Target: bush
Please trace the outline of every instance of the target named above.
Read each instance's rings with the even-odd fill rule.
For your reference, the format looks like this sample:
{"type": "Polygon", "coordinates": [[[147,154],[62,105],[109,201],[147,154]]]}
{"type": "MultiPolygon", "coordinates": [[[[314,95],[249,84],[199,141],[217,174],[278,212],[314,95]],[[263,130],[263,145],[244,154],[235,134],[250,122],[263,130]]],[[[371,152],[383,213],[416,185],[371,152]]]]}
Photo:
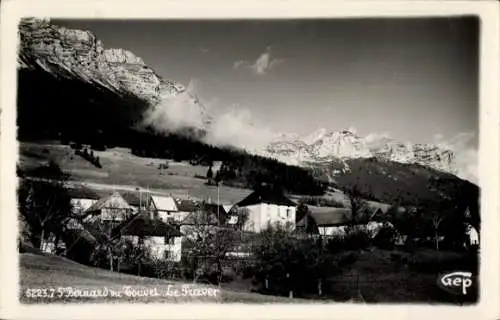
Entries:
{"type": "Polygon", "coordinates": [[[345,231],[344,242],[344,248],[347,250],[354,250],[365,249],[371,246],[372,239],[371,238],[371,233],[366,226],[362,225],[357,225],[353,226],[348,226],[345,231]]]}
{"type": "Polygon", "coordinates": [[[339,255],[337,258],[338,267],[342,269],[352,265],[358,260],[359,256],[360,255],[356,252],[347,252],[347,253],[339,255]]]}
{"type": "Polygon", "coordinates": [[[420,272],[431,273],[459,270],[468,270],[474,272],[478,270],[478,258],[477,254],[471,254],[448,251],[437,251],[428,249],[418,250],[408,261],[410,269],[420,272]]]}
{"type": "Polygon", "coordinates": [[[328,252],[333,253],[337,253],[345,248],[344,246],[345,240],[344,241],[344,236],[340,235],[332,237],[330,237],[326,242],[326,248],[328,252]]]}
{"type": "Polygon", "coordinates": [[[253,252],[256,259],[255,272],[255,279],[261,289],[265,288],[266,278],[269,287],[264,292],[280,295],[288,295],[289,290],[293,290],[295,296],[299,296],[304,294],[317,292],[318,281],[331,274],[335,266],[332,256],[327,254],[323,250],[323,245],[314,239],[308,238],[300,238],[294,233],[281,226],[279,227],[270,227],[259,234],[253,252]]]}
{"type": "Polygon", "coordinates": [[[149,264],[149,268],[151,271],[151,276],[155,278],[164,279],[180,278],[182,275],[182,270],[180,264],[175,262],[164,260],[154,260],[149,264]]]}
{"type": "Polygon", "coordinates": [[[373,241],[374,246],[375,246],[382,249],[392,249],[394,246],[395,240],[397,235],[395,229],[389,225],[386,224],[385,223],[374,238],[373,241]]]}

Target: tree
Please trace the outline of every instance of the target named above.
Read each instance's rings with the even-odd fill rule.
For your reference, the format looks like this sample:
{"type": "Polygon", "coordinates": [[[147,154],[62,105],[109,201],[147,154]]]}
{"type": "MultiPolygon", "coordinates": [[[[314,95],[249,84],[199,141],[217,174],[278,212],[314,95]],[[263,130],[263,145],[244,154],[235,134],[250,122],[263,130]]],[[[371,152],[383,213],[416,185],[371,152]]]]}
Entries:
{"type": "Polygon", "coordinates": [[[365,223],[367,218],[364,214],[364,210],[366,207],[366,201],[362,197],[362,195],[356,184],[346,191],[346,195],[347,195],[349,200],[351,212],[351,224],[365,223]]]}
{"type": "MultiPolygon", "coordinates": [[[[98,243],[96,246],[91,259],[96,266],[103,267],[108,267],[113,272],[115,261],[120,261],[124,248],[124,241],[116,228],[119,223],[130,218],[130,214],[117,203],[110,201],[105,209],[109,211],[109,215],[117,219],[110,221],[102,221],[99,216],[94,217],[85,220],[84,225],[89,232],[94,236],[98,243]]],[[[139,213],[137,213],[135,217],[139,217],[139,213]]],[[[124,228],[123,224],[120,228],[124,228]]]]}
{"type": "Polygon", "coordinates": [[[23,180],[18,193],[20,213],[23,215],[34,234],[33,239],[42,250],[47,231],[56,234],[56,246],[63,231],[64,221],[71,212],[72,208],[69,195],[66,190],[65,183],[67,179],[67,175],[62,171],[56,163],[52,162],[46,167],[40,167],[34,170],[45,180],[23,180]]]}
{"type": "Polygon", "coordinates": [[[206,176],[208,179],[212,179],[213,175],[212,166],[210,166],[207,172],[206,176]]]}
{"type": "Polygon", "coordinates": [[[222,176],[220,172],[220,171],[219,169],[215,175],[215,178],[214,179],[217,185],[221,182],[219,181],[222,181],[222,176]]]}
{"type": "Polygon", "coordinates": [[[237,226],[235,226],[237,230],[243,230],[249,219],[250,211],[248,208],[241,208],[235,207],[237,208],[233,208],[232,211],[235,212],[237,220],[236,225],[237,226]]]}
{"type": "Polygon", "coordinates": [[[434,235],[436,250],[439,251],[439,233],[438,235],[439,228],[441,224],[445,218],[446,217],[437,212],[433,212],[431,220],[434,231],[434,235]]]}
{"type": "Polygon", "coordinates": [[[298,206],[297,205],[296,214],[296,220],[299,221],[301,220],[308,214],[309,210],[307,205],[302,201],[301,200],[298,206]]]}
{"type": "Polygon", "coordinates": [[[210,277],[215,274],[213,281],[220,285],[222,281],[223,273],[223,262],[229,252],[237,247],[242,243],[243,236],[243,232],[228,225],[228,221],[224,224],[218,226],[213,217],[207,212],[201,211],[192,216],[191,226],[185,230],[186,238],[185,237],[186,245],[182,246],[188,248],[187,256],[192,260],[191,270],[194,275],[193,280],[195,283],[202,277],[210,277]]]}
{"type": "Polygon", "coordinates": [[[304,230],[306,233],[313,234],[319,234],[316,224],[314,220],[311,215],[311,213],[308,207],[305,203],[301,201],[297,207],[296,214],[296,222],[298,222],[305,218],[305,223],[304,230]]]}
{"type": "Polygon", "coordinates": [[[322,242],[311,238],[298,237],[296,233],[285,226],[278,225],[274,226],[269,225],[268,227],[259,233],[253,247],[253,253],[256,259],[256,280],[262,284],[266,290],[284,295],[294,296],[294,292],[297,294],[308,292],[315,292],[319,295],[323,295],[323,281],[332,268],[332,262],[329,255],[326,255],[323,250],[322,242]]]}

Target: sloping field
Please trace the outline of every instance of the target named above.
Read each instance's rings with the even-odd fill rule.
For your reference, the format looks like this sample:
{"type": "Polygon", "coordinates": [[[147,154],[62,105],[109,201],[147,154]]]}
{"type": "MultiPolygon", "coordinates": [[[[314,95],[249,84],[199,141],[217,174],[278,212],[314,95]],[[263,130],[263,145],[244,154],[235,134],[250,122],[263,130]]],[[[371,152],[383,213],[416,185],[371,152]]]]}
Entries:
{"type": "Polygon", "coordinates": [[[174,303],[199,302],[225,303],[229,302],[266,303],[313,302],[309,300],[291,299],[250,293],[229,291],[215,286],[202,285],[133,276],[85,266],[61,257],[23,253],[20,257],[20,283],[21,287],[20,298],[23,303],[50,303],[73,302],[134,302],[147,303],[170,302],[174,303]],[[93,290],[101,290],[101,297],[95,297],[89,297],[93,290]],[[33,289],[47,289],[45,293],[33,289]],[[112,296],[111,291],[116,295],[120,292],[121,296],[112,296]],[[103,296],[106,289],[108,296],[103,296]],[[179,292],[179,296],[175,296],[175,292],[179,292]],[[33,295],[42,297],[28,297],[33,295]],[[86,291],[88,296],[84,297],[86,291]]]}
{"type": "MultiPolygon", "coordinates": [[[[148,187],[151,192],[159,194],[169,194],[179,197],[189,197],[200,200],[217,199],[217,187],[205,185],[206,180],[194,176],[205,176],[208,168],[203,166],[193,166],[188,163],[168,161],[169,165],[168,169],[159,169],[159,165],[165,163],[166,160],[138,157],[131,154],[130,150],[121,148],[114,148],[101,152],[96,150],[94,154],[100,158],[102,169],[97,168],[81,157],[76,155],[73,149],[68,146],[54,144],[20,143],[20,164],[22,169],[28,169],[47,164],[51,159],[59,164],[62,170],[69,173],[72,186],[84,185],[91,189],[108,191],[115,190],[121,190],[132,191],[139,187],[144,189],[148,187]]],[[[224,204],[234,204],[248,195],[252,190],[221,186],[219,192],[220,202],[224,204]]]]}

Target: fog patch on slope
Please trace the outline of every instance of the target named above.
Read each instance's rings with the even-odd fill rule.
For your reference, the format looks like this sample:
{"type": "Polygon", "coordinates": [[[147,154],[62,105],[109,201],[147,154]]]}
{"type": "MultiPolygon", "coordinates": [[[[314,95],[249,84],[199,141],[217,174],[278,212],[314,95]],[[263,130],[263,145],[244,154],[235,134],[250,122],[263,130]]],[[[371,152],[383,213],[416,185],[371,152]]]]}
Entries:
{"type": "Polygon", "coordinates": [[[198,129],[204,131],[204,142],[217,146],[231,146],[243,148],[250,152],[261,152],[272,140],[276,134],[254,119],[250,110],[240,106],[234,106],[226,110],[215,100],[207,103],[199,101],[197,94],[201,82],[191,80],[185,91],[175,95],[164,96],[159,104],[145,112],[142,125],[151,127],[160,134],[176,133],[186,128],[198,129]]]}

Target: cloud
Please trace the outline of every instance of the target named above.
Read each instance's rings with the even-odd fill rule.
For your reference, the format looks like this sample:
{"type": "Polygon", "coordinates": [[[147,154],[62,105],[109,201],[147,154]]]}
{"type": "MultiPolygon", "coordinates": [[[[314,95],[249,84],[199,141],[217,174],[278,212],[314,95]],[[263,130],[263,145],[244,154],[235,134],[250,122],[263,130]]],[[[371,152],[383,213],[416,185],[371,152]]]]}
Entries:
{"type": "Polygon", "coordinates": [[[150,126],[160,133],[174,132],[180,129],[188,127],[195,128],[203,128],[208,112],[205,107],[201,105],[197,97],[196,93],[202,82],[192,79],[189,83],[184,91],[174,96],[171,95],[163,97],[159,104],[145,112],[143,116],[143,125],[150,126]]]}
{"type": "Polygon", "coordinates": [[[443,135],[439,134],[435,135],[435,139],[434,142],[437,146],[451,150],[455,155],[455,167],[456,167],[458,176],[469,181],[476,183],[478,182],[478,159],[479,153],[474,140],[476,138],[476,134],[469,132],[463,132],[465,133],[460,133],[446,140],[443,135]]]}
{"type": "Polygon", "coordinates": [[[390,136],[388,132],[384,132],[382,133],[371,133],[365,136],[365,139],[368,143],[380,141],[383,141],[387,139],[390,139],[390,136]]]}
{"type": "Polygon", "coordinates": [[[272,58],[270,47],[269,46],[264,53],[260,54],[258,58],[253,62],[243,60],[237,61],[233,63],[233,68],[236,69],[245,68],[251,70],[254,74],[258,75],[262,75],[266,74],[270,70],[278,64],[282,63],[286,60],[282,59],[272,58]]]}
{"type": "Polygon", "coordinates": [[[259,121],[256,120],[249,109],[239,106],[234,107],[217,115],[214,119],[209,131],[206,142],[217,145],[231,145],[246,149],[248,151],[258,153],[271,142],[274,136],[274,132],[259,121]]]}
{"type": "Polygon", "coordinates": [[[248,64],[248,62],[241,60],[239,61],[237,61],[233,63],[233,68],[236,69],[237,69],[248,64]]]}
{"type": "Polygon", "coordinates": [[[201,46],[200,48],[199,46],[199,51],[203,54],[205,54],[211,52],[211,49],[206,47],[201,46]]]}
{"type": "Polygon", "coordinates": [[[192,79],[186,87],[186,91],[174,96],[165,96],[159,104],[145,113],[143,117],[143,125],[150,126],[160,133],[165,134],[178,131],[187,127],[206,130],[205,143],[221,146],[233,146],[243,148],[250,152],[259,152],[272,141],[275,134],[260,121],[255,119],[250,109],[237,105],[227,108],[216,99],[209,101],[198,101],[198,95],[204,84],[199,80],[192,79]],[[210,125],[206,122],[209,113],[210,115],[210,125]]]}

